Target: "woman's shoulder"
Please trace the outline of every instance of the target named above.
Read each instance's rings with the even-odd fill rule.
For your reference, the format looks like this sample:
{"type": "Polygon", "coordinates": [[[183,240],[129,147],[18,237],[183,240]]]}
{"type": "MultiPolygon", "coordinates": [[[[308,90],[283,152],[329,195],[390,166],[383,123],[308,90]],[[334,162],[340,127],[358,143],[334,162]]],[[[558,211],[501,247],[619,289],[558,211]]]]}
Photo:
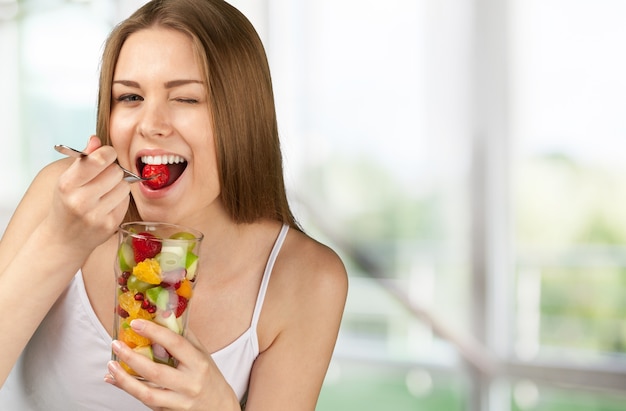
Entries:
{"type": "Polygon", "coordinates": [[[263,332],[259,337],[261,352],[274,345],[280,335],[283,349],[294,350],[296,346],[303,350],[311,344],[323,346],[334,340],[340,323],[348,293],[348,276],[343,262],[335,250],[295,229],[290,229],[287,235],[275,263],[267,293],[260,325],[263,332]]]}
{"type": "Polygon", "coordinates": [[[335,250],[298,230],[291,229],[285,240],[275,266],[273,278],[283,291],[289,294],[297,301],[307,300],[314,305],[327,303],[334,301],[342,305],[346,297],[348,282],[346,270],[343,262],[335,250]],[[278,278],[274,279],[274,274],[278,278]]]}

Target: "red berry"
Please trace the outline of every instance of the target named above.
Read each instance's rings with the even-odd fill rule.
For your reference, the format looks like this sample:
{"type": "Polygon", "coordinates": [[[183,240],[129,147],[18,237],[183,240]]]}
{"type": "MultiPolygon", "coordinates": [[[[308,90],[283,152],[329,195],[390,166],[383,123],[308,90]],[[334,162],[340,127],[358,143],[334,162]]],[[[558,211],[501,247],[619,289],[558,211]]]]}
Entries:
{"type": "Polygon", "coordinates": [[[127,318],[129,317],[129,313],[120,306],[118,304],[116,311],[119,316],[123,318],[127,318]]]}
{"type": "Polygon", "coordinates": [[[151,303],[149,301],[144,299],[141,304],[141,308],[146,309],[146,311],[149,307],[150,309],[151,303]]]}
{"type": "Polygon", "coordinates": [[[161,243],[157,241],[157,237],[150,233],[146,232],[139,233],[139,237],[132,237],[132,246],[134,254],[135,262],[139,263],[139,262],[143,261],[148,258],[154,258],[161,250],[161,243]]]}
{"type": "Polygon", "coordinates": [[[142,173],[142,177],[146,178],[155,177],[145,181],[142,183],[153,189],[159,189],[163,187],[168,183],[170,176],[169,169],[167,165],[162,164],[160,165],[147,165],[143,167],[142,173]]]}
{"type": "Polygon", "coordinates": [[[143,301],[144,299],[144,295],[141,293],[139,292],[134,295],[134,299],[137,301],[143,301]]]}
{"type": "Polygon", "coordinates": [[[185,298],[179,295],[178,299],[178,303],[176,309],[176,316],[177,318],[181,316],[187,307],[188,303],[188,299],[185,298]]]}
{"type": "Polygon", "coordinates": [[[147,308],[148,313],[153,314],[157,311],[157,310],[156,306],[152,305],[151,306],[147,308]]]}

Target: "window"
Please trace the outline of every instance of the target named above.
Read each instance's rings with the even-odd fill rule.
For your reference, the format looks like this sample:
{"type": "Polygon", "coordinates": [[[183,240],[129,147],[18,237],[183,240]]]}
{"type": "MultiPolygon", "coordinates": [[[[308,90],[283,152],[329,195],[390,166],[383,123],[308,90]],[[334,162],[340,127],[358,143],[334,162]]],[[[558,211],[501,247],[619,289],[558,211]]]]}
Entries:
{"type": "MultiPolygon", "coordinates": [[[[317,410],[367,410],[578,411],[621,410],[626,399],[626,257],[626,212],[626,172],[622,156],[625,151],[626,61],[624,54],[626,5],[618,0],[484,0],[476,3],[451,0],[315,0],[238,0],[232,2],[251,18],[265,42],[272,68],[289,191],[296,212],[309,233],[339,250],[350,271],[350,294],[335,354],[317,410]],[[495,361],[499,372],[482,375],[495,361]]],[[[21,169],[23,177],[2,186],[0,221],[3,225],[37,169],[58,156],[51,147],[59,142],[81,146],[94,129],[97,64],[101,45],[110,27],[144,1],[29,1],[18,3],[0,3],[0,87],[10,97],[0,100],[0,129],[11,153],[0,165],[5,176],[21,169]],[[71,35],[80,23],[82,37],[71,35]]]]}

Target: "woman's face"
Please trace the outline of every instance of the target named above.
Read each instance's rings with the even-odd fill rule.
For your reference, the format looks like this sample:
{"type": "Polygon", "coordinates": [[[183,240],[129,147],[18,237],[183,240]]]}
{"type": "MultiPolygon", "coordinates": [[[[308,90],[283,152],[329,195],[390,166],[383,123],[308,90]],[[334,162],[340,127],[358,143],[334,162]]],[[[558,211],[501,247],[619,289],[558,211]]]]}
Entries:
{"type": "Polygon", "coordinates": [[[155,27],[136,32],[129,36],[122,47],[113,77],[110,128],[111,141],[117,152],[120,164],[139,174],[156,174],[160,176],[151,182],[133,184],[131,190],[141,216],[145,220],[183,222],[207,215],[211,208],[221,208],[214,141],[208,98],[208,86],[194,52],[191,39],[183,33],[169,29],[155,27]]]}

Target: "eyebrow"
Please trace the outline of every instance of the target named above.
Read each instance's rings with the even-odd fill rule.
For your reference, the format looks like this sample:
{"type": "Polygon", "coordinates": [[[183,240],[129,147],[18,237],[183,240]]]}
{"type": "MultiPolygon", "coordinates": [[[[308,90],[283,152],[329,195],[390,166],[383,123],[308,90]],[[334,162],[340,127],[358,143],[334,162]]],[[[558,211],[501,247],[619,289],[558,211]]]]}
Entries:
{"type": "MultiPolygon", "coordinates": [[[[188,84],[199,84],[204,85],[204,82],[199,80],[192,80],[183,79],[179,80],[174,80],[164,83],[165,89],[169,89],[181,86],[188,84]]],[[[114,80],[112,84],[121,84],[130,87],[136,88],[140,88],[139,83],[134,81],[128,80],[114,80]]]]}

